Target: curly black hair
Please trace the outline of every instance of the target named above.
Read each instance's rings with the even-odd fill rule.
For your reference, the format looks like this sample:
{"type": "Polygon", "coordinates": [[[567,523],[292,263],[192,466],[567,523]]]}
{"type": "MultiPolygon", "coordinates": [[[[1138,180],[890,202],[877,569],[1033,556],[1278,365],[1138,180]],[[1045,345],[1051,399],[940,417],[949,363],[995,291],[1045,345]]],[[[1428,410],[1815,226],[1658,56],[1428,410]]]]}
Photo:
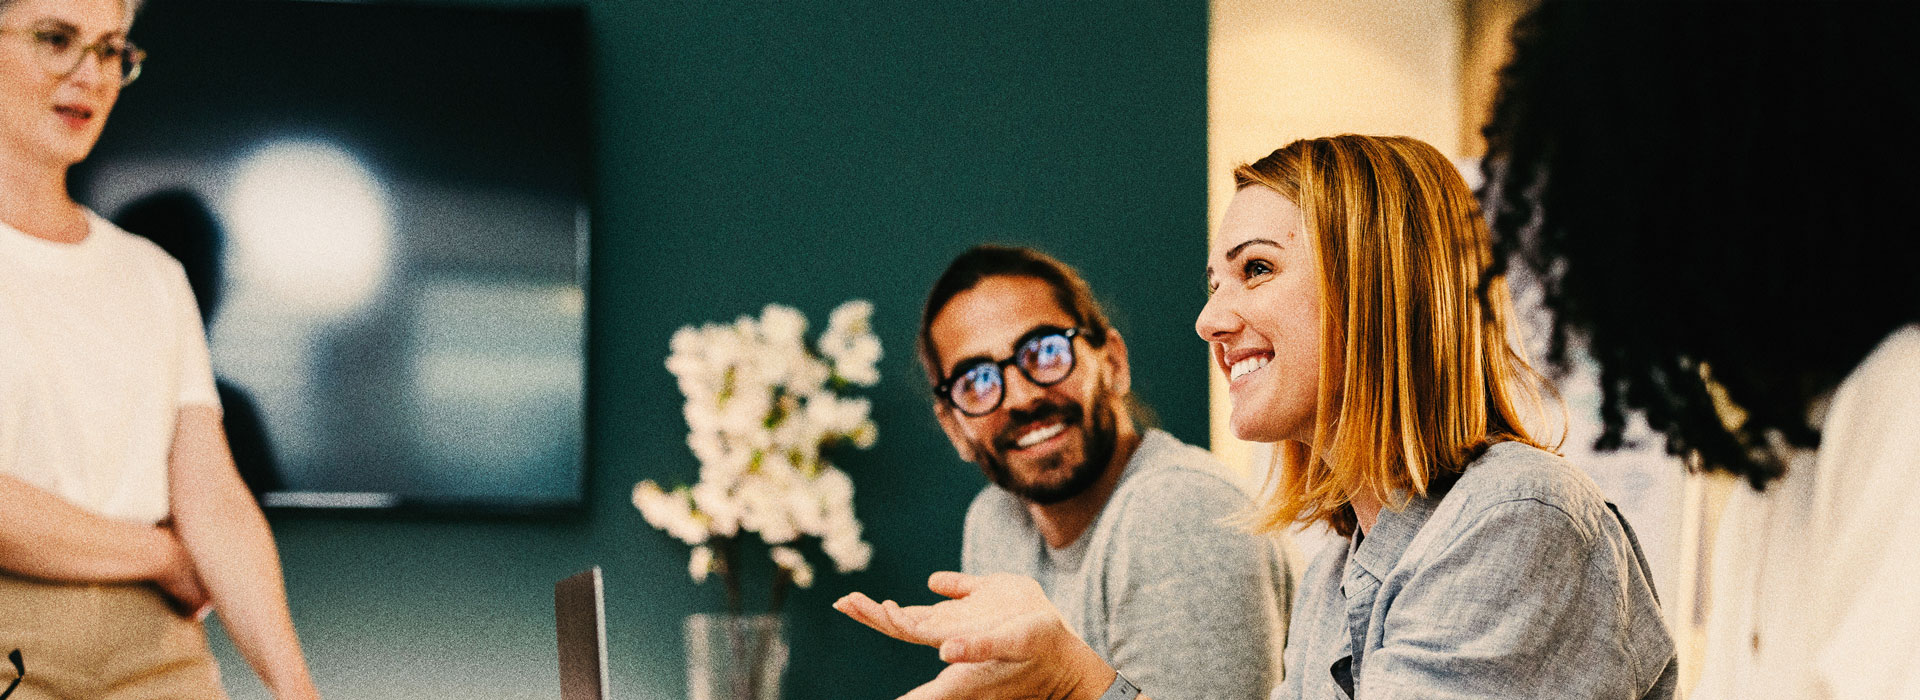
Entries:
{"type": "Polygon", "coordinates": [[[1604,430],[1598,449],[1619,447],[1628,411],[1639,411],[1691,468],[1728,472],[1761,489],[1782,474],[1791,449],[1818,446],[1808,410],[1895,328],[1920,320],[1920,228],[1908,202],[1920,193],[1920,86],[1909,71],[1920,62],[1920,14],[1908,3],[1610,3],[1547,0],[1515,25],[1513,59],[1503,70],[1487,136],[1483,198],[1493,222],[1497,267],[1516,260],[1539,278],[1552,319],[1549,361],[1566,371],[1569,337],[1584,346],[1600,369],[1604,430]]]}

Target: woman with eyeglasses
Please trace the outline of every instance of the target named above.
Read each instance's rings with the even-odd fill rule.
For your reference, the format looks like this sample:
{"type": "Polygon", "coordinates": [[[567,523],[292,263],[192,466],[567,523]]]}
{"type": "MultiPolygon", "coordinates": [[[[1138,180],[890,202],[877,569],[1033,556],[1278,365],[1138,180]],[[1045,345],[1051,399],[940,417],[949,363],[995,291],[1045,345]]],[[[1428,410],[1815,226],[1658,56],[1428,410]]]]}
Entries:
{"type": "MultiPolygon", "coordinates": [[[[1321,552],[1302,578],[1287,637],[1284,680],[1273,698],[1673,698],[1677,661],[1634,532],[1589,479],[1550,450],[1539,425],[1543,381],[1508,344],[1509,292],[1491,265],[1489,233],[1470,189],[1441,152],[1412,138],[1348,136],[1298,141],[1234,172],[1238,188],[1206,264],[1209,298],[1195,326],[1231,386],[1231,428],[1239,438],[1276,444],[1276,487],[1252,520],[1266,532],[1312,523],[1328,526],[1348,542],[1321,552]]],[[[948,668],[907,698],[1102,700],[1141,697],[1178,700],[1132,684],[1069,632],[1030,579],[940,573],[930,586],[953,601],[905,608],[852,594],[835,606],[885,634],[937,646],[948,668]]]]}
{"type": "Polygon", "coordinates": [[[181,266],[150,243],[122,231],[69,198],[67,171],[91,152],[122,88],[138,76],[144,55],[126,39],[139,0],[0,0],[0,646],[20,649],[27,670],[16,697],[156,698],[225,697],[200,621],[214,608],[237,646],[276,698],[317,698],[288,613],[277,555],[265,520],[236,472],[225,443],[203,329],[181,266]]]}

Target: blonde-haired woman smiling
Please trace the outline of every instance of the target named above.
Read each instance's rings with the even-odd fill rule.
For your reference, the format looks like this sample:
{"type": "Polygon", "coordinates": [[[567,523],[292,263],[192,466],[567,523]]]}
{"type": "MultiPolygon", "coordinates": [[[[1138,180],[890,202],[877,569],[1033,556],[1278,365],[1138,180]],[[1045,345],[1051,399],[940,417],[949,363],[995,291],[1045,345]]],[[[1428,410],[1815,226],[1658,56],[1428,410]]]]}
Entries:
{"type": "MultiPolygon", "coordinates": [[[[1349,136],[1298,141],[1234,172],[1238,188],[1207,263],[1209,298],[1195,326],[1231,385],[1231,428],[1240,438],[1278,444],[1278,484],[1256,520],[1268,531],[1321,522],[1348,538],[1348,546],[1330,548],[1308,566],[1290,626],[1280,698],[1671,698],[1676,660],[1633,532],[1587,478],[1547,449],[1528,419],[1538,414],[1539,377],[1508,344],[1508,291],[1490,268],[1490,240],[1471,191],[1444,156],[1416,139],[1349,136]]],[[[1153,695],[1154,688],[1135,689],[1064,629],[1031,580],[941,573],[931,581],[935,591],[956,599],[932,606],[904,608],[853,594],[836,606],[895,638],[939,646],[948,669],[908,698],[1115,698],[1153,695]]]]}
{"type": "Polygon", "coordinates": [[[19,649],[27,668],[15,698],[224,698],[200,621],[210,606],[219,610],[231,637],[277,698],[317,697],[290,621],[272,537],[227,452],[202,327],[181,267],[156,247],[105,222],[67,196],[67,171],[91,152],[123,86],[137,77],[143,54],[126,39],[135,4],[121,0],[0,0],[0,490],[0,646],[19,649]]]}

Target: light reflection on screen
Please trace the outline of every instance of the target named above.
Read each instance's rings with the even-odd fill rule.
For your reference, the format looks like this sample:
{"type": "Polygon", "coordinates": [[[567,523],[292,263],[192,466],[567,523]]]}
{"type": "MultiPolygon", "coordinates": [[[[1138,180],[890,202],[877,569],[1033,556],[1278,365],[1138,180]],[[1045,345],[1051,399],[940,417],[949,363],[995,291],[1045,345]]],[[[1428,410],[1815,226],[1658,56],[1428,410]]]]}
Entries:
{"type": "Polygon", "coordinates": [[[123,94],[93,156],[73,172],[74,195],[108,218],[144,202],[171,203],[197,224],[177,227],[208,241],[174,254],[208,259],[185,267],[209,292],[199,295],[236,459],[267,505],[354,508],[405,506],[491,510],[577,509],[583,498],[584,278],[590,125],[585,14],[577,8],[485,8],[384,3],[171,0],[146,9],[133,37],[155,57],[139,84],[123,94]]]}
{"type": "MultiPolygon", "coordinates": [[[[471,232],[463,241],[424,236],[395,238],[390,261],[334,254],[335,260],[382,270],[380,285],[351,269],[338,286],[327,276],[300,277],[306,299],[289,298],[287,281],[248,280],[246,266],[279,263],[229,248],[233,266],[224,307],[211,329],[216,372],[256,392],[268,432],[274,436],[288,491],[392,493],[413,501],[480,500],[502,496],[533,502],[563,502],[576,495],[580,456],[584,296],[568,264],[573,253],[570,242],[524,240],[574,221],[571,202],[530,200],[509,194],[468,193],[460,207],[398,206],[401,229],[471,232]],[[513,229],[531,219],[547,219],[520,236],[513,229]],[[555,479],[555,471],[573,472],[575,479],[555,479]]],[[[401,201],[447,200],[429,186],[390,183],[401,201]]]]}
{"type": "Polygon", "coordinates": [[[317,140],[292,140],[270,143],[245,156],[234,169],[230,188],[219,208],[232,237],[227,268],[241,274],[228,282],[242,291],[237,296],[270,298],[274,303],[300,307],[282,315],[290,319],[350,314],[364,307],[386,279],[390,265],[391,224],[387,193],[356,157],[335,144],[317,140]]]}

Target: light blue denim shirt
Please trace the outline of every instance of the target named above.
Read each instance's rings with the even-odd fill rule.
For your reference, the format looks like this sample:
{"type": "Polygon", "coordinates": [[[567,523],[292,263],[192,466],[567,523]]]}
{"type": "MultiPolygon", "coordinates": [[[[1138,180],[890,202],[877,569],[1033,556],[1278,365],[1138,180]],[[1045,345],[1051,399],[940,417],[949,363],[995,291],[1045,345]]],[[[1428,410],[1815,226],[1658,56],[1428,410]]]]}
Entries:
{"type": "Polygon", "coordinates": [[[1344,548],[1332,547],[1312,561],[1303,579],[1285,654],[1286,679],[1273,695],[1276,699],[1387,698],[1588,698],[1669,700],[1674,697],[1678,669],[1673,642],[1662,620],[1644,557],[1631,528],[1588,478],[1559,457],[1522,443],[1495,444],[1465,470],[1447,493],[1412,499],[1402,511],[1383,508],[1375,525],[1344,548]]]}

